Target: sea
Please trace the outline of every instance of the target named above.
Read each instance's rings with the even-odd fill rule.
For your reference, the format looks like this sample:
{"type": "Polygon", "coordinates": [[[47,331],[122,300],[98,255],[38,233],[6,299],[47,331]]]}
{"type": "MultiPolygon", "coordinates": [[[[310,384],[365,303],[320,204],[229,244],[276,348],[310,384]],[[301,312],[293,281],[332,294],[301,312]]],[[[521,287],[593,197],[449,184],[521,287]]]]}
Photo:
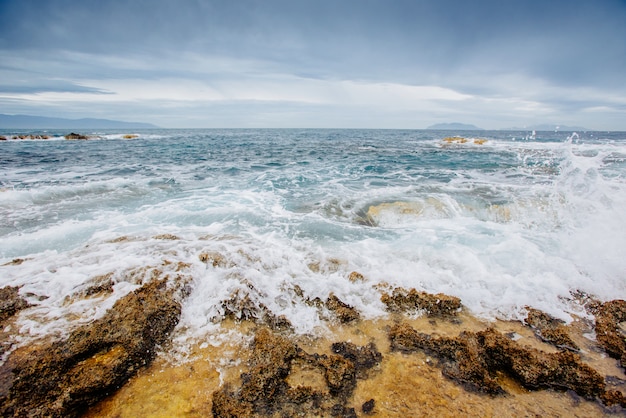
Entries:
{"type": "Polygon", "coordinates": [[[468,312],[485,320],[522,320],[531,306],[567,322],[588,315],[580,300],[590,297],[602,301],[626,297],[626,132],[364,130],[282,129],[158,129],[133,131],[92,130],[88,140],[65,140],[69,131],[1,130],[7,140],[0,141],[0,287],[18,285],[20,294],[33,305],[18,316],[18,342],[25,343],[46,335],[61,335],[104,314],[120,298],[156,277],[184,280],[188,289],[174,340],[181,348],[217,334],[234,295],[289,320],[296,334],[324,333],[325,322],[313,300],[333,294],[358,310],[363,318],[374,319],[387,316],[380,293],[399,287],[459,297],[468,312]],[[86,290],[107,279],[112,286],[109,292],[85,298],[86,290]],[[15,135],[46,134],[48,139],[13,139],[15,135]],[[349,280],[353,271],[363,276],[358,280],[349,280]]]}

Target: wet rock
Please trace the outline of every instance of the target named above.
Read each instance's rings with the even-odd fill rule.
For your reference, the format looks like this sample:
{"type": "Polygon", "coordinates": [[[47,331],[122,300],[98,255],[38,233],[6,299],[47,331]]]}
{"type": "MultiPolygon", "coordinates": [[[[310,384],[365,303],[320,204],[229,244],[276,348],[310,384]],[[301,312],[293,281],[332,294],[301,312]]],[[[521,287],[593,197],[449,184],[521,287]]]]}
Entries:
{"type": "MultiPolygon", "coordinates": [[[[278,394],[286,389],[286,378],[290,371],[292,360],[297,356],[297,350],[295,345],[285,338],[273,334],[264,328],[254,337],[253,356],[250,363],[251,367],[250,372],[243,374],[240,395],[241,400],[248,403],[257,403],[257,407],[266,400],[274,399],[278,394]]],[[[272,405],[263,405],[260,409],[267,410],[272,405]]]]}
{"type": "Polygon", "coordinates": [[[348,278],[349,280],[350,281],[354,283],[359,282],[364,282],[365,280],[364,276],[361,273],[354,271],[350,273],[348,278]]]}
{"type": "Polygon", "coordinates": [[[354,321],[360,318],[359,312],[353,307],[341,301],[338,297],[331,293],[327,299],[325,305],[327,309],[333,312],[337,317],[341,323],[346,323],[354,321]]]}
{"type": "Polygon", "coordinates": [[[30,306],[30,304],[23,298],[19,294],[19,287],[8,286],[6,287],[0,288],[0,326],[2,326],[7,319],[15,315],[17,312],[30,306]]]}
{"type": "Polygon", "coordinates": [[[4,136],[0,135],[0,141],[5,141],[8,139],[4,136]]]}
{"type": "Polygon", "coordinates": [[[345,406],[356,385],[357,373],[354,363],[346,357],[352,356],[358,358],[363,367],[369,367],[368,357],[378,357],[371,353],[378,352],[374,346],[359,347],[349,343],[339,343],[335,348],[346,356],[335,354],[330,355],[305,352],[286,338],[263,328],[256,333],[252,346],[253,351],[249,364],[249,370],[241,375],[241,387],[236,390],[226,386],[213,394],[212,412],[215,417],[282,416],[335,416],[356,417],[355,409],[345,406]],[[324,377],[325,388],[315,389],[309,386],[290,387],[288,379],[295,364],[303,364],[310,368],[317,368],[324,377]]]}
{"type": "Polygon", "coordinates": [[[269,413],[277,406],[276,401],[288,391],[288,386],[285,380],[290,371],[292,362],[297,354],[297,347],[287,339],[272,333],[263,327],[255,336],[253,343],[253,351],[248,372],[241,375],[242,386],[237,392],[233,392],[227,387],[213,393],[212,413],[216,417],[237,417],[252,416],[251,412],[260,413],[269,413]]]}
{"type": "Polygon", "coordinates": [[[212,413],[214,418],[232,418],[249,417],[253,415],[252,408],[252,404],[247,402],[242,402],[233,394],[227,390],[222,390],[213,393],[212,400],[212,413]]]}
{"type": "Polygon", "coordinates": [[[88,136],[82,134],[78,134],[73,132],[72,133],[65,135],[65,139],[72,140],[85,140],[89,139],[88,136]]]}
{"type": "Polygon", "coordinates": [[[341,356],[337,355],[331,355],[329,356],[320,356],[317,363],[323,370],[325,379],[331,394],[335,396],[342,394],[346,394],[354,389],[356,382],[356,371],[353,363],[341,356]]]}
{"type": "Polygon", "coordinates": [[[522,346],[496,331],[491,329],[475,333],[463,332],[456,338],[435,338],[417,331],[404,323],[395,326],[389,333],[392,349],[408,352],[422,350],[438,357],[444,375],[473,389],[492,394],[500,394],[505,393],[496,378],[496,371],[505,373],[528,389],[535,390],[549,388],[560,390],[570,390],[587,399],[594,399],[605,393],[604,379],[599,373],[581,361],[578,355],[568,351],[553,353],[546,353],[535,349],[522,346]]]}
{"type": "Polygon", "coordinates": [[[456,143],[462,144],[468,142],[468,139],[463,137],[456,136],[454,137],[449,137],[443,138],[442,142],[443,141],[449,144],[456,143]]]}
{"type": "Polygon", "coordinates": [[[217,252],[204,252],[199,255],[199,260],[205,263],[210,264],[214,267],[227,267],[227,261],[225,257],[221,253],[217,252]]]}
{"type": "Polygon", "coordinates": [[[24,262],[28,260],[26,259],[16,258],[11,261],[4,264],[1,266],[19,265],[20,265],[24,262]]]}
{"type": "MultiPolygon", "coordinates": [[[[39,139],[49,139],[49,136],[44,134],[29,134],[27,135],[15,135],[11,138],[14,139],[26,140],[28,139],[32,140],[39,139]]],[[[0,137],[0,140],[4,139],[5,140],[7,139],[4,137],[0,137]]]]}
{"type": "MultiPolygon", "coordinates": [[[[291,322],[283,315],[277,316],[265,305],[256,298],[252,297],[250,293],[237,288],[232,294],[230,299],[221,302],[221,306],[224,313],[224,317],[239,321],[247,320],[259,324],[265,324],[276,330],[285,330],[293,328],[291,322]]],[[[254,292],[254,287],[249,291],[254,292]]]]}
{"type": "Polygon", "coordinates": [[[332,344],[331,348],[332,352],[339,355],[352,362],[357,372],[361,374],[365,371],[370,369],[380,363],[382,359],[382,355],[376,348],[375,344],[371,343],[366,346],[358,346],[349,342],[338,342],[332,344]]]}
{"type": "Polygon", "coordinates": [[[371,414],[373,411],[375,407],[375,400],[373,399],[371,399],[362,404],[362,405],[361,409],[364,414],[371,414]]]}
{"type": "Polygon", "coordinates": [[[330,415],[331,417],[350,418],[357,418],[356,412],[355,412],[354,408],[349,408],[341,404],[336,404],[331,408],[330,415]]]}
{"type": "Polygon", "coordinates": [[[559,348],[566,349],[573,351],[579,351],[579,347],[570,337],[564,322],[553,317],[537,309],[529,308],[526,323],[534,329],[536,335],[542,340],[554,345],[559,348]]]}
{"type": "Polygon", "coordinates": [[[177,236],[172,234],[161,234],[154,236],[153,239],[160,240],[177,240],[181,239],[177,236]]]}
{"type": "Polygon", "coordinates": [[[456,297],[443,294],[431,294],[419,291],[413,288],[408,290],[401,288],[395,288],[391,294],[385,293],[382,294],[381,300],[387,307],[387,309],[393,312],[399,312],[415,310],[425,310],[428,316],[449,316],[456,315],[461,307],[461,300],[456,297]]]}
{"type": "Polygon", "coordinates": [[[109,294],[113,292],[113,288],[114,284],[113,279],[113,273],[109,273],[94,277],[89,281],[88,287],[78,292],[77,296],[84,297],[95,297],[109,294]]]}
{"type": "Polygon", "coordinates": [[[616,390],[608,390],[601,394],[600,397],[602,402],[607,406],[613,406],[618,405],[626,409],[626,398],[620,391],[616,390]]]}
{"type": "Polygon", "coordinates": [[[600,306],[596,314],[596,338],[599,343],[611,357],[619,360],[622,367],[626,369],[626,339],[624,334],[619,327],[620,323],[626,321],[626,301],[622,300],[615,300],[604,303],[600,306]]]}
{"type": "Polygon", "coordinates": [[[0,416],[58,416],[71,417],[80,415],[84,409],[115,391],[142,367],[150,363],[156,353],[157,346],[165,342],[169,334],[178,322],[182,306],[178,300],[179,288],[169,288],[165,279],[151,282],[122,298],[101,318],[72,332],[66,340],[56,341],[42,341],[27,347],[21,347],[14,351],[0,368],[0,416]]]}

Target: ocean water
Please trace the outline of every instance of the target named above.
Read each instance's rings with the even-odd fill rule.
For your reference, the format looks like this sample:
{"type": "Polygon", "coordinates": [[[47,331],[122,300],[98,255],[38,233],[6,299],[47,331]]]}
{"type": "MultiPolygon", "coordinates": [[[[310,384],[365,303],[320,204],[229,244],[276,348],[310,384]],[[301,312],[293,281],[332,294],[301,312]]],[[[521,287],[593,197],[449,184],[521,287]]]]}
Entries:
{"type": "MultiPolygon", "coordinates": [[[[572,295],[580,291],[604,300],[626,297],[626,132],[453,132],[412,130],[144,130],[134,139],[123,138],[130,132],[110,131],[92,132],[100,138],[83,141],[66,141],[61,131],[48,132],[52,140],[0,140],[0,286],[21,286],[20,292],[35,306],[21,313],[18,321],[22,342],[48,334],[59,334],[102,315],[116,300],[157,275],[190,283],[176,337],[178,345],[210,337],[218,331],[229,299],[238,294],[278,315],[284,315],[300,334],[323,332],[325,324],[319,310],[308,301],[333,293],[371,319],[387,315],[380,300],[381,290],[398,286],[458,296],[470,313],[485,319],[523,319],[528,305],[568,321],[572,315],[587,315],[572,295]],[[74,297],[105,277],[113,282],[113,293],[93,297],[74,297]],[[360,272],[366,280],[352,282],[347,278],[352,271],[360,272]],[[443,138],[459,133],[469,140],[448,142],[443,138]]],[[[20,132],[4,131],[6,137],[20,132]]]]}

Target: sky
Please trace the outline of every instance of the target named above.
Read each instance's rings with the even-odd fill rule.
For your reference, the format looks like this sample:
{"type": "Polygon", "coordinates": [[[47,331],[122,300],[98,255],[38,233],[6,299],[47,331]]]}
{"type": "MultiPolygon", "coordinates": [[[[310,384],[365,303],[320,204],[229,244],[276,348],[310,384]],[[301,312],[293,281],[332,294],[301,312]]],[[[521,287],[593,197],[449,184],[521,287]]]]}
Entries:
{"type": "Polygon", "coordinates": [[[462,0],[0,0],[0,113],[70,118],[100,118],[152,123],[165,128],[410,128],[421,129],[437,123],[461,122],[492,130],[546,124],[626,131],[626,0],[462,0]]]}

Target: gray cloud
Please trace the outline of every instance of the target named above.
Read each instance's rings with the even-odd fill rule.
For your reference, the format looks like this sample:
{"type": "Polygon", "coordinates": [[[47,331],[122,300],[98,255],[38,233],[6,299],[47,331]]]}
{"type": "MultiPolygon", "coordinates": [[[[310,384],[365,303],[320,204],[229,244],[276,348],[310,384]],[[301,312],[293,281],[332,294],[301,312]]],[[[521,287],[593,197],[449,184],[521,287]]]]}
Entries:
{"type": "MultiPolygon", "coordinates": [[[[432,118],[477,118],[470,102],[500,101],[500,105],[483,108],[493,113],[488,127],[501,125],[520,107],[519,118],[540,118],[542,114],[562,118],[588,118],[584,123],[615,124],[614,114],[623,111],[626,88],[626,4],[618,0],[582,1],[442,1],[394,0],[329,1],[243,0],[237,2],[141,0],[118,2],[54,0],[9,0],[0,3],[0,23],[5,29],[0,36],[0,56],[6,68],[0,68],[1,90],[5,104],[19,99],[37,106],[52,103],[27,97],[27,93],[64,92],[88,95],[110,92],[120,95],[117,109],[128,109],[130,99],[120,97],[130,93],[133,81],[153,81],[155,86],[184,92],[188,83],[211,92],[209,105],[232,109],[238,103],[249,112],[248,97],[233,93],[233,83],[263,90],[257,101],[265,106],[251,106],[258,114],[273,111],[304,123],[308,110],[312,122],[326,109],[344,113],[358,126],[357,105],[327,101],[314,106],[301,101],[276,99],[265,101],[268,80],[300,78],[304,80],[293,89],[309,88],[313,80],[327,81],[328,89],[342,81],[375,85],[437,86],[474,97],[437,106],[432,118]],[[589,107],[609,109],[604,121],[602,113],[584,114],[589,107]],[[107,80],[125,81],[125,91],[115,90],[107,80]],[[298,111],[284,113],[275,106],[282,100],[284,110],[299,103],[298,111]],[[506,101],[513,103],[509,109],[501,108],[506,101]]],[[[166,108],[173,112],[180,107],[186,111],[207,101],[200,98],[186,102],[180,97],[171,97],[166,108]]],[[[387,109],[378,109],[387,121],[410,120],[411,109],[396,108],[396,118],[387,109]]],[[[115,107],[107,100],[111,114],[106,116],[114,118],[115,107]]],[[[155,104],[145,99],[146,109],[155,104]]],[[[224,119],[236,124],[236,117],[224,119]]],[[[139,117],[141,108],[133,105],[139,117]]]]}

